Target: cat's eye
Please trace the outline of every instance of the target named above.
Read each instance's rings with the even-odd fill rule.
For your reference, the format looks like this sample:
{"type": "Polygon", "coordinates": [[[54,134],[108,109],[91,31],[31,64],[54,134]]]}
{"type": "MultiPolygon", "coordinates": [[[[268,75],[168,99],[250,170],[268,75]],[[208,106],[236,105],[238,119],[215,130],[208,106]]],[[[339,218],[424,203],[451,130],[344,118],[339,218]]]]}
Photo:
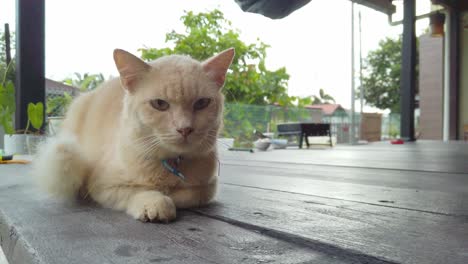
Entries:
{"type": "Polygon", "coordinates": [[[161,99],[153,99],[155,100],[151,100],[150,103],[152,107],[160,111],[165,111],[169,109],[169,103],[161,99]]]}
{"type": "Polygon", "coordinates": [[[201,110],[205,108],[210,104],[211,100],[210,98],[203,98],[199,99],[195,102],[194,107],[195,110],[201,110]]]}

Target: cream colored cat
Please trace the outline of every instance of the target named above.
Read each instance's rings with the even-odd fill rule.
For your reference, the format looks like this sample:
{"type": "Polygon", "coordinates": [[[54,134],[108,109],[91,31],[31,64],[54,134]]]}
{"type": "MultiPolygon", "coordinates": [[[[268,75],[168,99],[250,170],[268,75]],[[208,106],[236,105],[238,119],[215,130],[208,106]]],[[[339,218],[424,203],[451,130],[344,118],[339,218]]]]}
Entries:
{"type": "Polygon", "coordinates": [[[203,62],[199,62],[185,56],[172,55],[158,59],[148,64],[124,50],[114,50],[114,60],[121,77],[104,83],[100,88],[79,97],[72,103],[59,134],[44,145],[34,163],[34,173],[39,184],[52,194],[65,198],[90,197],[105,207],[121,210],[142,221],[170,221],[176,217],[176,208],[197,207],[208,203],[215,196],[217,180],[217,162],[216,139],[221,126],[224,97],[221,92],[225,77],[234,55],[234,49],[229,49],[203,62]],[[185,176],[185,181],[177,175],[177,170],[185,176]]]}

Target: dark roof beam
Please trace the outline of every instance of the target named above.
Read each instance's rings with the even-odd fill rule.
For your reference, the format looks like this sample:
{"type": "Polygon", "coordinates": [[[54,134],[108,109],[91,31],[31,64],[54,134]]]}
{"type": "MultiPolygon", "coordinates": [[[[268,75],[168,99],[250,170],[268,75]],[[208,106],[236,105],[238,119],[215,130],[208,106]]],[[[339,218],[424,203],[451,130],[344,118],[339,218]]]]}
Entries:
{"type": "Polygon", "coordinates": [[[396,9],[395,5],[393,5],[391,0],[350,0],[353,2],[357,4],[363,5],[373,9],[384,13],[390,15],[396,12],[396,9]]]}

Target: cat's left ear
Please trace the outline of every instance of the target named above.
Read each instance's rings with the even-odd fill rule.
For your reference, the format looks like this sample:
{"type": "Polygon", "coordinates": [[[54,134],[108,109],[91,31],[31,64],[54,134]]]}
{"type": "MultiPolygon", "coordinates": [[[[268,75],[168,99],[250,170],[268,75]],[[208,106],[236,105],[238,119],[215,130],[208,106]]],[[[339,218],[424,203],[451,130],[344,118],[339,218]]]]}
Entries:
{"type": "Polygon", "coordinates": [[[130,53],[126,51],[119,49],[115,49],[113,54],[115,63],[120,75],[121,82],[123,87],[130,92],[134,91],[137,83],[142,77],[145,73],[149,71],[151,67],[146,63],[137,57],[130,53]]]}
{"type": "Polygon", "coordinates": [[[235,53],[234,48],[230,48],[206,60],[202,64],[204,70],[207,74],[218,86],[220,89],[224,84],[227,71],[233,60],[235,53]]]}

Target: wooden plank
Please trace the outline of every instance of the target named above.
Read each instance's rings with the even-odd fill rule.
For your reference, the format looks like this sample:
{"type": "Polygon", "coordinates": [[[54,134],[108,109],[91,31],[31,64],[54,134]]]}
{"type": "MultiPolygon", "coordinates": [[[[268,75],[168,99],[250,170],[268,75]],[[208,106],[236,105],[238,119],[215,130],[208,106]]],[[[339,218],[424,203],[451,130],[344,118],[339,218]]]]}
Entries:
{"type": "MultiPolygon", "coordinates": [[[[289,263],[468,263],[468,246],[467,181],[462,166],[459,173],[425,172],[417,169],[400,171],[401,164],[390,170],[350,166],[340,167],[306,164],[316,157],[328,161],[337,159],[337,153],[347,162],[357,156],[373,160],[378,154],[397,158],[393,162],[398,163],[411,156],[420,166],[436,155],[427,150],[434,150],[440,156],[465,155],[467,145],[449,144],[450,148],[431,145],[411,144],[390,152],[384,144],[380,149],[369,147],[340,148],[336,151],[293,150],[275,151],[245,155],[222,162],[218,204],[194,212],[181,212],[177,222],[169,225],[145,224],[134,221],[123,213],[82,205],[64,206],[42,195],[28,182],[25,171],[29,167],[17,165],[0,165],[0,242],[11,263],[110,263],[147,263],[151,262],[184,263],[259,263],[266,262],[289,263]],[[308,157],[305,164],[299,159],[297,164],[276,162],[295,155],[299,158],[308,157]],[[269,162],[265,158],[280,155],[269,162]],[[324,153],[330,153],[328,158],[323,158],[324,153]]],[[[449,166],[439,162],[438,170],[449,166]]]]}
{"type": "Polygon", "coordinates": [[[423,142],[419,141],[416,143],[407,143],[403,145],[392,145],[388,142],[370,144],[366,146],[337,146],[334,148],[312,149],[302,150],[289,148],[285,150],[278,150],[263,152],[258,152],[253,154],[249,153],[221,151],[221,160],[224,162],[245,162],[258,161],[278,163],[299,164],[307,164],[350,167],[371,168],[436,172],[440,172],[459,173],[464,174],[468,173],[468,144],[460,142],[458,143],[443,143],[432,141],[423,142]]]}
{"type": "Polygon", "coordinates": [[[276,164],[268,163],[263,166],[251,166],[222,164],[220,182],[233,185],[253,187],[314,196],[390,207],[427,212],[444,215],[468,216],[468,178],[461,174],[452,174],[403,172],[384,170],[370,169],[325,167],[317,166],[308,168],[299,166],[295,168],[293,166],[281,167],[276,164]]]}
{"type": "MultiPolygon", "coordinates": [[[[28,166],[20,165],[1,165],[0,170],[0,243],[10,264],[47,263],[206,263],[363,263],[359,260],[375,258],[365,256],[357,259],[354,255],[334,256],[321,249],[269,236],[217,220],[189,212],[180,212],[178,220],[174,223],[166,225],[141,223],[120,212],[113,211],[87,205],[64,205],[41,194],[29,181],[27,175],[28,166]]],[[[383,260],[376,263],[385,263],[383,260]]]]}
{"type": "Polygon", "coordinates": [[[314,196],[264,190],[256,188],[233,186],[222,184],[218,196],[216,205],[198,210],[199,213],[234,224],[249,223],[251,228],[261,230],[265,233],[277,234],[286,233],[295,239],[307,243],[323,244],[342,249],[335,254],[342,254],[347,251],[355,251],[399,263],[468,263],[468,217],[447,216],[358,203],[314,196]]]}
{"type": "MultiPolygon", "coordinates": [[[[341,183],[359,184],[369,186],[374,186],[405,189],[438,191],[466,195],[468,191],[465,187],[468,183],[467,175],[455,173],[426,172],[412,171],[403,171],[383,169],[367,168],[363,168],[301,164],[276,163],[251,161],[247,164],[234,161],[227,161],[223,163],[221,171],[222,175],[222,180],[225,182],[239,179],[239,182],[230,182],[242,184],[247,181],[248,176],[242,180],[236,173],[244,175],[248,174],[252,175],[267,176],[273,177],[278,176],[286,176],[293,179],[298,178],[313,180],[327,181],[341,183]]],[[[263,186],[269,186],[269,182],[263,186]]]]}

